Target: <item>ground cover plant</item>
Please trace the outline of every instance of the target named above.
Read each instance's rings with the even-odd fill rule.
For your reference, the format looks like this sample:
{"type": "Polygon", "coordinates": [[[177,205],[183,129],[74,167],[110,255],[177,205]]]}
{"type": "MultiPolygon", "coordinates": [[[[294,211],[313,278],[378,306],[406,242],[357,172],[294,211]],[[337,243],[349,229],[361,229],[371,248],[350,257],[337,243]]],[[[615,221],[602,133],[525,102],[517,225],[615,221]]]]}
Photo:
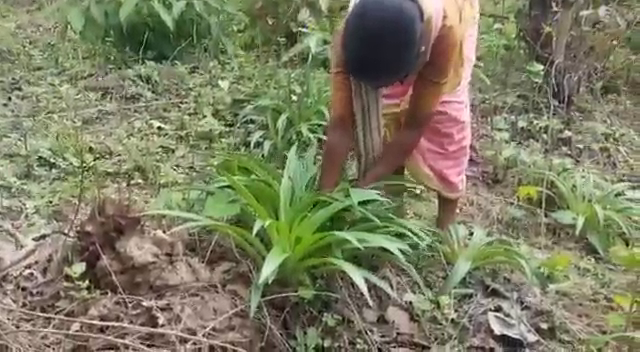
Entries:
{"type": "Polygon", "coordinates": [[[181,349],[302,351],[333,350],[466,350],[597,351],[637,350],[638,337],[638,199],[639,117],[636,2],[554,2],[553,8],[540,1],[483,1],[477,60],[473,80],[473,150],[459,223],[444,233],[432,229],[436,206],[433,194],[412,185],[406,197],[407,219],[395,217],[392,202],[374,189],[352,188],[349,176],[333,194],[316,192],[318,149],[328,117],[329,87],[327,54],[332,31],[343,17],[348,1],[125,1],[7,0],[0,7],[0,347],[8,349],[41,351],[59,348],[144,351],[181,349]]]}

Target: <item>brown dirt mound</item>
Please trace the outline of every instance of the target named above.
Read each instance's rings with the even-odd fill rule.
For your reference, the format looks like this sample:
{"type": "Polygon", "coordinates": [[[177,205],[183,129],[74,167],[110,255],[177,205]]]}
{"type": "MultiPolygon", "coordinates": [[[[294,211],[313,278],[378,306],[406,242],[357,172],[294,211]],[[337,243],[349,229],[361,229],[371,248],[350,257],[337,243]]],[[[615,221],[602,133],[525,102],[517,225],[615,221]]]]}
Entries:
{"type": "Polygon", "coordinates": [[[21,259],[0,269],[0,344],[13,349],[36,350],[132,350],[149,351],[209,348],[215,350],[256,350],[260,335],[258,330],[248,317],[246,311],[248,271],[241,263],[218,262],[213,269],[183,249],[182,240],[146,226],[124,206],[111,201],[104,201],[93,209],[85,221],[80,224],[73,239],[60,235],[51,236],[24,250],[21,259]]]}

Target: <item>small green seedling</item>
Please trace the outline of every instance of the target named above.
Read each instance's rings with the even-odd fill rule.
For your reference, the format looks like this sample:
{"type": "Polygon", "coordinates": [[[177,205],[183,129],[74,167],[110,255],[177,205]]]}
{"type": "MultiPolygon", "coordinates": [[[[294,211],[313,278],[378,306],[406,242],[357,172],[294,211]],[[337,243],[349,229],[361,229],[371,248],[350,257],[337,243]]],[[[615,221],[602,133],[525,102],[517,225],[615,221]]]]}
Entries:
{"type": "Polygon", "coordinates": [[[489,237],[487,231],[475,226],[471,232],[463,225],[457,223],[447,231],[442,233],[442,241],[441,252],[446,262],[454,266],[440,290],[439,295],[449,294],[467,275],[471,270],[497,265],[505,265],[517,269],[533,282],[537,281],[532,267],[525,254],[513,245],[510,240],[493,237],[489,237]]]}
{"type": "Polygon", "coordinates": [[[610,257],[612,261],[634,275],[634,279],[628,284],[626,292],[619,292],[612,297],[619,310],[618,312],[613,312],[607,315],[607,321],[613,333],[608,335],[593,337],[589,339],[590,344],[597,348],[602,348],[611,342],[619,345],[628,346],[630,350],[636,350],[640,345],[640,333],[638,333],[640,326],[640,247],[615,246],[610,251],[610,257]]]}
{"type": "Polygon", "coordinates": [[[83,278],[86,271],[86,264],[83,262],[77,262],[72,265],[64,268],[64,272],[66,277],[71,280],[64,283],[65,287],[71,288],[70,294],[75,298],[84,299],[92,295],[90,291],[91,287],[90,283],[87,279],[83,278]]]}

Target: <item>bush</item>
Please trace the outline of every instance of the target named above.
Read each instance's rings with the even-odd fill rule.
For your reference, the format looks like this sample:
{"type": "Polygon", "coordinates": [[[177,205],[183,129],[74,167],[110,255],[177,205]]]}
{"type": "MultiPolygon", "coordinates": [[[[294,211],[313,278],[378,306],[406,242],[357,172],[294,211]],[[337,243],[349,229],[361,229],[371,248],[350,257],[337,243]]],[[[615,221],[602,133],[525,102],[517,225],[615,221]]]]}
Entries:
{"type": "Polygon", "coordinates": [[[209,52],[218,50],[225,41],[224,20],[234,13],[231,3],[223,0],[68,0],[63,7],[66,23],[83,39],[91,43],[109,44],[143,58],[158,61],[171,59],[184,52],[196,47],[209,52]]]}

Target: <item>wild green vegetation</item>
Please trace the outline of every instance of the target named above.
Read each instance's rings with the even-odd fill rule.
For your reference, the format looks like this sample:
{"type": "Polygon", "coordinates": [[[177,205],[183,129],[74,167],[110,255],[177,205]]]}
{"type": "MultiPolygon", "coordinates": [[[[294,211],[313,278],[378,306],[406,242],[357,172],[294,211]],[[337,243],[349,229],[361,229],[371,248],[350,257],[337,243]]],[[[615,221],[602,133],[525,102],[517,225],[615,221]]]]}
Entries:
{"type": "Polygon", "coordinates": [[[169,350],[181,346],[276,351],[477,349],[515,347],[541,351],[576,350],[635,350],[640,342],[640,189],[640,71],[638,51],[640,8],[633,2],[566,1],[545,15],[558,20],[544,24],[544,0],[483,1],[477,63],[473,83],[474,155],[470,166],[469,189],[458,224],[443,233],[433,229],[434,195],[407,181],[408,219],[397,218],[379,185],[367,190],[351,187],[349,173],[335,193],[320,193],[316,190],[321,145],[329,104],[328,50],[332,33],[341,20],[348,2],[335,0],[114,0],[11,0],[0,5],[0,278],[3,282],[0,297],[0,346],[36,350],[72,346],[93,349],[169,350]],[[112,198],[134,206],[130,210],[103,200],[112,198]],[[532,50],[531,37],[539,36],[540,51],[532,50]],[[543,39],[551,32],[556,44],[543,39]]]}

